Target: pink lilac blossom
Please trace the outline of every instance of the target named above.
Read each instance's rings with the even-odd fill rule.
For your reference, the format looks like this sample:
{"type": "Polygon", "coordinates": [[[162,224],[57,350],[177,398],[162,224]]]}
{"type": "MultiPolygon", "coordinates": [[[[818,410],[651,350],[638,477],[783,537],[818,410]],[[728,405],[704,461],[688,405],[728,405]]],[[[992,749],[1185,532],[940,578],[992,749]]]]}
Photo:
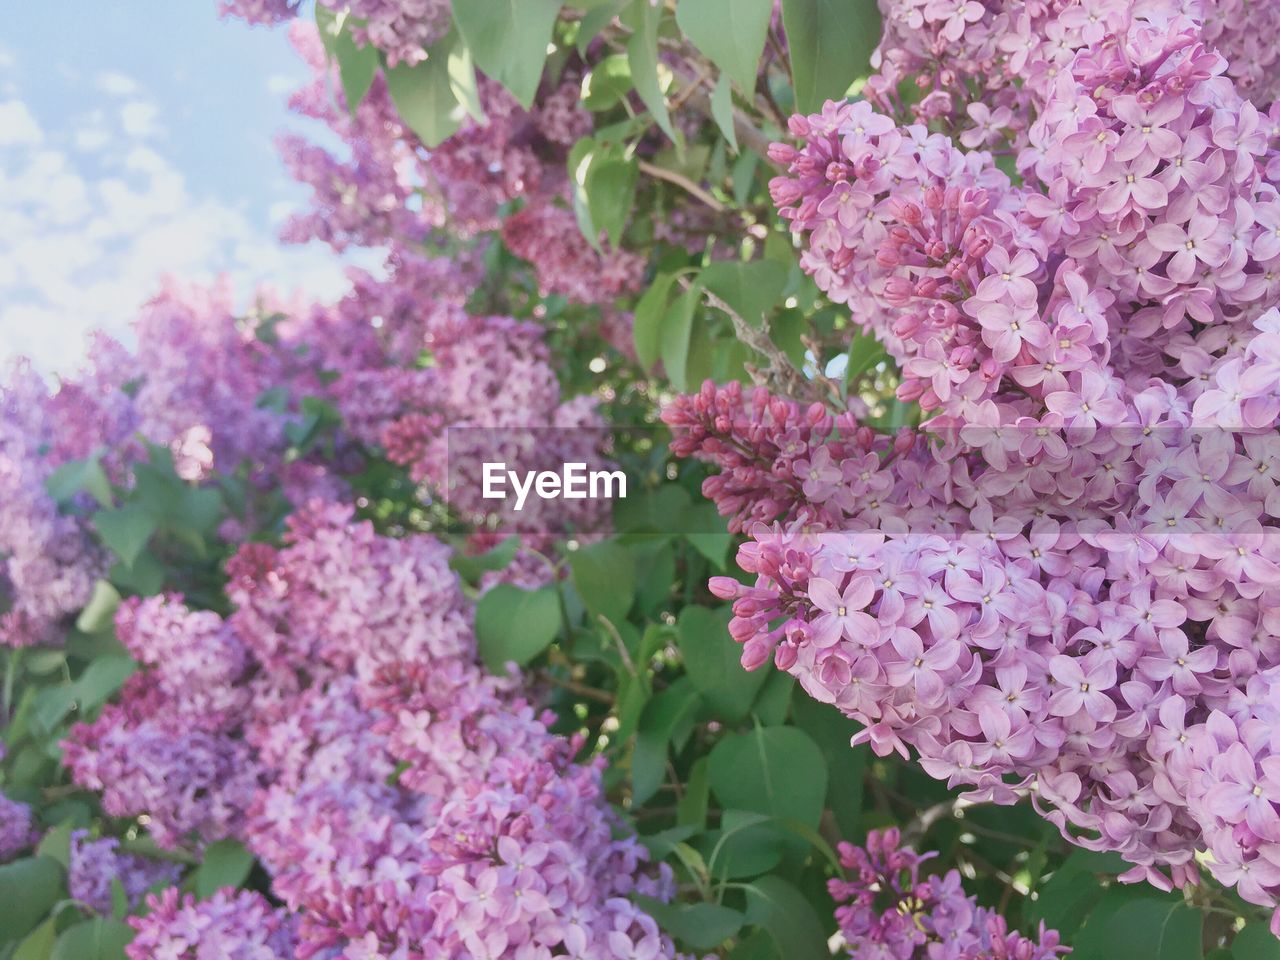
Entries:
{"type": "Polygon", "coordinates": [[[0,864],[13,859],[36,842],[38,835],[34,822],[34,813],[28,804],[11,799],[0,791],[0,864]]]}
{"type": "MultiPolygon", "coordinates": [[[[319,0],[321,6],[350,18],[350,33],[357,46],[372,45],[384,53],[389,66],[419,63],[427,58],[427,48],[447,34],[451,26],[452,0],[319,0]]],[[[296,17],[300,0],[221,0],[219,13],[225,17],[238,17],[254,24],[273,25],[296,17]]]]}
{"type": "MultiPolygon", "coordinates": [[[[616,820],[602,794],[600,765],[573,762],[583,744],[550,734],[549,719],[525,699],[517,676],[489,676],[477,661],[471,605],[448,564],[449,550],[430,536],[384,539],[367,523],[352,523],[352,508],[319,501],[291,517],[283,549],[249,543],[228,564],[230,617],[188,609],[170,597],[128,602],[117,617],[121,639],[144,667],[94,725],[77,727],[64,749],[77,782],[133,802],[113,814],[148,817],[157,840],[167,845],[188,841],[214,796],[229,812],[222,832],[242,838],[268,869],[274,894],[296,918],[297,957],[384,956],[413,960],[518,955],[534,958],[675,955],[651,918],[630,903],[629,895],[671,896],[670,873],[645,871],[645,853],[634,838],[615,839],[616,820]],[[139,749],[137,716],[171,718],[172,727],[206,733],[239,752],[236,769],[250,788],[235,793],[172,758],[139,749]],[[152,793],[110,781],[129,743],[140,753],[148,775],[197,807],[183,818],[152,793]]],[[[175,936],[176,906],[171,902],[154,936],[175,936]]]]}
{"type": "Polygon", "coordinates": [[[161,894],[147,897],[147,915],[128,918],[137,933],[124,952],[132,960],[203,960],[212,956],[225,960],[294,960],[296,942],[293,919],[259,894],[248,891],[221,890],[208,899],[198,900],[191,894],[181,895],[176,888],[169,888],[161,894]]]}
{"type": "Polygon", "coordinates": [[[1063,3],[947,0],[880,0],[885,33],[872,59],[873,72],[864,89],[869,100],[898,119],[939,124],[947,133],[958,134],[967,146],[989,146],[1006,141],[1015,147],[1025,146],[1029,120],[1042,108],[1060,72],[1081,50],[1101,45],[1108,36],[1150,27],[1158,31],[1178,19],[1225,61],[1225,71],[1245,97],[1264,110],[1280,92],[1271,69],[1280,54],[1280,42],[1269,28],[1280,14],[1273,4],[1190,0],[1072,0],[1063,3]]]}
{"type": "Polygon", "coordinates": [[[60,462],[52,449],[58,426],[45,383],[27,364],[14,367],[6,383],[0,383],[0,500],[6,507],[0,514],[0,646],[19,647],[56,642],[58,625],[84,605],[106,564],[79,521],[62,513],[44,485],[60,462]]]}
{"type": "MultiPolygon", "coordinates": [[[[901,127],[867,103],[829,103],[821,114],[791,120],[801,144],[771,151],[788,172],[771,184],[775,201],[805,244],[801,262],[824,290],[881,340],[903,373],[897,397],[931,414],[921,429],[886,438],[858,426],[858,417],[712,385],[668,410],[676,454],[706,458],[724,469],[704,490],[749,538],[738,555],[754,586],[719,577],[711,588],[735,603],[730,630],[750,668],[772,657],[813,695],[859,720],[878,753],[916,751],[927,772],[982,799],[1009,802],[1025,793],[1074,843],[1119,852],[1135,866],[1125,878],[1185,883],[1203,866],[1257,904],[1276,906],[1280,877],[1264,865],[1279,812],[1260,777],[1271,748],[1247,717],[1279,662],[1271,611],[1280,600],[1280,497],[1275,494],[1280,404],[1280,245],[1271,242],[1277,191],[1269,171],[1275,129],[1232,86],[1224,59],[1203,44],[1195,17],[1144,6],[1132,18],[1097,3],[1100,27],[1062,7],[1063,28],[1079,32],[1055,54],[1050,78],[1033,72],[1019,187],[982,152],[967,152],[920,124],[901,127]],[[1200,794],[1195,781],[1242,782],[1200,794]]],[[[948,5],[940,30],[961,37],[977,5],[948,5]]]]}
{"type": "Polygon", "coordinates": [[[965,894],[959,872],[953,869],[944,876],[922,876],[922,866],[933,856],[900,846],[898,829],[870,832],[863,848],[846,843],[839,844],[840,862],[851,878],[829,880],[829,891],[837,903],[836,916],[846,954],[858,960],[1051,960],[1069,951],[1059,943],[1057,931],[1040,929],[1038,941],[1007,930],[1005,919],[965,894]]]}
{"type": "Polygon", "coordinates": [[[147,891],[156,886],[169,887],[178,881],[182,873],[182,864],[154,859],[119,851],[119,840],[113,837],[90,840],[86,831],[81,830],[71,833],[68,872],[68,890],[72,898],[99,914],[111,915],[113,908],[113,881],[119,881],[129,907],[136,906],[147,891]]]}

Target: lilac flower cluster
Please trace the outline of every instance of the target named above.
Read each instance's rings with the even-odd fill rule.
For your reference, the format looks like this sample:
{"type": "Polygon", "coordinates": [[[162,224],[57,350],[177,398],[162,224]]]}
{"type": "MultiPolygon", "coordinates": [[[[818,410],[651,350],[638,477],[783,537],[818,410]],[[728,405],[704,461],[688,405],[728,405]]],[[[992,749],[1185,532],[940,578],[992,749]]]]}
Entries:
{"type": "Polygon", "coordinates": [[[28,365],[15,367],[6,386],[0,383],[0,500],[6,507],[0,514],[0,645],[19,648],[53,641],[57,622],[83,606],[104,563],[76,521],[62,515],[45,485],[58,463],[48,454],[55,432],[54,412],[49,407],[46,385],[28,365]]]}
{"type": "Polygon", "coordinates": [[[900,846],[899,832],[895,829],[869,832],[864,848],[842,843],[839,847],[840,862],[852,879],[830,879],[829,890],[838,904],[836,917],[847,956],[861,960],[1051,960],[1068,951],[1059,944],[1058,933],[1041,929],[1038,942],[1007,929],[1004,917],[978,904],[964,892],[959,871],[953,869],[944,876],[923,877],[921,867],[933,856],[900,846]]]}
{"type": "Polygon", "coordinates": [[[198,901],[191,893],[183,896],[173,887],[147,898],[148,914],[128,920],[138,933],[124,951],[131,960],[201,960],[215,956],[223,960],[294,960],[296,943],[293,920],[283,911],[274,907],[258,893],[248,892],[219,891],[210,898],[198,901]]]}
{"type": "MultiPolygon", "coordinates": [[[[791,119],[802,146],[776,145],[772,155],[789,172],[771,183],[774,198],[806,245],[801,261],[823,290],[880,339],[903,373],[897,397],[933,414],[922,429],[887,438],[778,398],[710,386],[667,411],[679,454],[703,457],[726,469],[705,490],[750,538],[738,555],[755,586],[717,578],[712,589],[735,602],[731,631],[749,668],[771,656],[812,694],[858,719],[877,752],[917,750],[925,770],[984,799],[1009,802],[1025,792],[1074,843],[1119,852],[1135,866],[1126,877],[1166,885],[1196,878],[1198,853],[1210,871],[1256,903],[1276,906],[1280,794],[1271,794],[1270,679],[1280,660],[1274,611],[1280,599],[1280,498],[1275,492],[1280,453],[1280,249],[1274,160],[1280,128],[1239,94],[1225,60],[1205,43],[1202,20],[1162,5],[1098,2],[1026,6],[1054,17],[1044,69],[1021,64],[1019,186],[988,157],[920,124],[901,127],[867,102],[828,104],[821,114],[791,119]]],[[[969,23],[988,23],[995,48],[1010,52],[1027,37],[1024,22],[990,20],[981,4],[910,4],[950,42],[969,36],[969,23]]],[[[891,34],[882,58],[922,70],[909,41],[891,34]]],[[[987,141],[966,128],[960,141],[971,147],[987,141]]]]}
{"type": "Polygon", "coordinates": [[[0,864],[12,859],[36,842],[38,832],[35,827],[33,811],[29,805],[12,799],[0,791],[0,864]]]}
{"type": "MultiPolygon", "coordinates": [[[[119,816],[148,816],[155,838],[170,846],[221,835],[241,837],[260,858],[291,917],[299,957],[342,955],[432,960],[437,958],[674,955],[653,921],[626,898],[633,893],[670,897],[670,873],[646,873],[644,849],[632,838],[614,839],[617,822],[602,796],[599,766],[573,763],[582,744],[552,735],[544,718],[525,700],[516,677],[490,677],[477,662],[470,609],[443,545],[427,535],[398,540],[377,537],[370,525],[351,523],[351,508],[318,502],[291,518],[285,548],[247,544],[228,567],[231,617],[189,610],[173,599],[132,600],[122,608],[117,629],[129,650],[146,666],[97,722],[76,728],[64,749],[76,782],[107,792],[103,803],[119,816]],[[213,777],[178,750],[164,757],[137,740],[160,717],[172,718],[170,736],[187,727],[236,758],[213,777]],[[162,782],[183,806],[144,788],[162,782]]],[[[162,942],[180,937],[194,919],[173,900],[141,922],[144,933],[162,942]]]]}
{"type": "Polygon", "coordinates": [[[68,889],[71,897],[99,914],[111,915],[113,906],[113,881],[119,880],[128,906],[136,906],[147,891],[156,886],[168,887],[177,882],[182,872],[181,864],[119,851],[119,840],[112,837],[90,840],[86,831],[81,830],[71,833],[68,872],[68,889]]]}
{"type": "Polygon", "coordinates": [[[1273,28],[1280,14],[1273,5],[1211,0],[1087,0],[1012,2],[1005,0],[880,0],[886,32],[871,61],[875,72],[864,87],[868,99],[898,119],[940,124],[972,147],[1006,141],[1016,148],[1024,146],[1028,123],[1050,94],[1063,67],[1068,66],[1080,51],[1100,45],[1106,37],[1145,23],[1159,32],[1176,20],[1195,24],[1201,39],[1225,60],[1224,72],[1245,96],[1265,109],[1280,92],[1271,67],[1280,51],[1273,28]]]}

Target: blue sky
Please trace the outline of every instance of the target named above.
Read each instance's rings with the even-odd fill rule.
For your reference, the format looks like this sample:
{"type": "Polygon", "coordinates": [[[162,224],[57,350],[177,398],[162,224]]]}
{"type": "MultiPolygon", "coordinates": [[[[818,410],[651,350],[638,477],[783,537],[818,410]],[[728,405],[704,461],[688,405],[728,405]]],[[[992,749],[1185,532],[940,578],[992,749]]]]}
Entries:
{"type": "Polygon", "coordinates": [[[217,18],[217,0],[135,0],[125,5],[73,0],[59,4],[16,4],[6,11],[0,42],[0,363],[17,354],[32,355],[43,369],[62,372],[77,367],[86,332],[99,326],[127,337],[128,321],[166,272],[196,281],[227,272],[245,296],[261,280],[287,290],[299,287],[316,296],[331,296],[341,288],[342,273],[327,249],[282,247],[274,239],[280,219],[306,201],[306,190],[289,179],[275,153],[273,135],[283,127],[306,128],[285,110],[286,93],[307,78],[307,70],[289,46],[285,29],[268,30],[217,18]]]}

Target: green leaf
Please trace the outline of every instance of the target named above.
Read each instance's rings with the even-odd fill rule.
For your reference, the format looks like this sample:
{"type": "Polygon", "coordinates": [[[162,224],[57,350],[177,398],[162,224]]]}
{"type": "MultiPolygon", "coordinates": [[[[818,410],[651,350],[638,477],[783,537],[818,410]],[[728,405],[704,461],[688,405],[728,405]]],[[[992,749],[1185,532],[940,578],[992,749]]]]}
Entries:
{"type": "Polygon", "coordinates": [[[204,858],[194,877],[195,893],[200,899],[208,898],[224,887],[239,888],[248,877],[254,862],[254,856],[238,841],[227,839],[210,844],[205,850],[204,858]]]}
{"type": "Polygon", "coordinates": [[[864,788],[864,778],[870,748],[866,746],[850,747],[850,740],[861,728],[856,722],[845,716],[834,706],[822,703],[808,696],[797,696],[792,700],[792,722],[807,733],[819,747],[826,759],[829,775],[827,803],[844,837],[854,837],[860,833],[864,788]]]}
{"type": "Polygon", "coordinates": [[[534,591],[526,591],[509,584],[499,584],[485,593],[478,602],[476,612],[476,630],[480,654],[486,665],[495,673],[503,671],[507,663],[513,661],[523,666],[543,652],[555,638],[561,626],[561,614],[558,594],[554,588],[547,587],[534,591]]]}
{"type": "Polygon", "coordinates": [[[50,956],[50,960],[125,960],[124,948],[134,939],[135,931],[127,924],[116,919],[97,918],[68,927],[59,937],[50,956]]]}
{"type": "Polygon", "coordinates": [[[773,726],[785,723],[795,685],[795,678],[784,672],[776,670],[765,670],[768,676],[766,681],[752,706],[752,715],[764,726],[773,726]]]}
{"type": "MultiPolygon", "coordinates": [[[[1125,938],[1123,927],[1133,923],[1141,923],[1145,932],[1144,942],[1160,943],[1162,929],[1175,907],[1184,903],[1178,894],[1160,895],[1149,886],[1112,883],[1093,906],[1085,923],[1071,938],[1073,960],[1110,960],[1117,955],[1117,937],[1126,943],[1127,949],[1133,946],[1125,938]]],[[[1126,956],[1126,960],[1149,960],[1160,955],[1152,952],[1147,943],[1132,959],[1126,956]]]]}
{"type": "Polygon", "coordinates": [[[1231,957],[1235,960],[1280,960],[1280,940],[1272,935],[1266,923],[1252,923],[1246,925],[1236,936],[1231,945],[1231,957]]]}
{"type": "Polygon", "coordinates": [[[734,152],[738,152],[739,148],[736,132],[731,85],[728,73],[722,73],[710,99],[712,116],[726,141],[734,152]]]}
{"type": "Polygon", "coordinates": [[[130,503],[118,508],[101,510],[93,517],[93,523],[105,546],[114,552],[126,566],[132,566],[158,527],[157,518],[142,503],[130,503]]]}
{"type": "Polygon", "coordinates": [[[1106,854],[1080,849],[1072,852],[1036,890],[1037,895],[1026,907],[1027,920],[1034,923],[1041,922],[1069,937],[1079,929],[1089,914],[1103,897],[1105,890],[1098,878],[1099,873],[1114,875],[1124,870],[1125,864],[1116,853],[1106,854]]]}
{"type": "Polygon", "coordinates": [[[116,876],[111,879],[110,889],[112,906],[111,914],[114,919],[122,919],[128,915],[130,906],[128,894],[120,878],[116,876]]]}
{"type": "MultiPolygon", "coordinates": [[[[371,44],[357,45],[350,32],[350,18],[344,16],[341,29],[333,39],[331,49],[339,67],[340,77],[348,109],[353,115],[371,87],[379,66],[378,49],[371,44]]],[[[317,3],[317,17],[319,20],[322,6],[317,3]]]]}
{"type": "Polygon", "coordinates": [[[763,52],[773,9],[773,0],[680,0],[676,10],[677,23],[689,40],[748,95],[755,90],[760,58],[763,52]]]}
{"type": "Polygon", "coordinates": [[[708,858],[708,871],[718,880],[755,877],[774,869],[781,863],[786,853],[787,839],[779,829],[779,823],[773,818],[757,813],[738,810],[724,810],[721,816],[720,829],[707,837],[712,846],[708,858]]]}
{"type": "Polygon", "coordinates": [[[477,123],[485,123],[487,119],[480,98],[475,68],[470,50],[464,44],[455,44],[447,53],[447,71],[451,90],[458,102],[477,123]]]}
{"type": "Polygon", "coordinates": [[[634,310],[633,334],[637,358],[644,371],[651,370],[659,358],[662,339],[662,327],[670,292],[676,277],[671,273],[659,273],[639,300],[634,310]]]}
{"type": "Polygon", "coordinates": [[[567,164],[573,209],[580,231],[594,249],[598,252],[602,250],[599,238],[599,230],[592,219],[588,186],[591,165],[599,144],[593,139],[588,137],[577,141],[569,153],[567,164]]]}
{"type": "Polygon", "coordinates": [[[739,721],[748,716],[755,698],[768,676],[768,670],[747,671],[740,665],[741,647],[729,634],[727,626],[732,612],[727,606],[714,610],[699,606],[687,606],[681,611],[678,625],[680,649],[686,672],[694,686],[720,718],[732,722],[739,721]]]}
{"type": "Polygon", "coordinates": [[[803,893],[787,880],[773,875],[759,878],[746,886],[747,908],[746,921],[767,931],[775,942],[781,955],[788,960],[829,960],[830,955],[822,922],[803,893]]]}
{"type": "Polygon", "coordinates": [[[689,531],[685,536],[689,543],[719,570],[724,570],[733,538],[728,532],[726,521],[720,514],[713,503],[703,502],[685,512],[685,529],[689,531]]]}
{"type": "Polygon", "coordinates": [[[679,800],[677,806],[677,825],[692,825],[701,829],[705,827],[708,813],[710,785],[708,757],[702,756],[696,760],[690,770],[683,795],[679,800]]]}
{"type": "Polygon", "coordinates": [[[113,625],[114,615],[121,601],[120,593],[106,580],[97,580],[90,599],[77,617],[76,628],[85,633],[95,633],[108,629],[113,625]]]}
{"type": "Polygon", "coordinates": [[[628,549],[613,541],[604,541],[567,554],[574,584],[587,608],[594,614],[603,616],[616,625],[624,620],[634,601],[637,577],[634,557],[628,549]]]}
{"type": "Polygon", "coordinates": [[[693,328],[694,315],[701,295],[701,288],[695,285],[680,295],[666,312],[661,325],[660,353],[667,379],[675,389],[681,392],[689,392],[690,385],[687,381],[688,364],[693,328]]]}
{"type": "Polygon", "coordinates": [[[1203,917],[1200,911],[1179,901],[1167,899],[1137,899],[1117,909],[1106,924],[1102,950],[1108,958],[1120,956],[1130,960],[1202,960],[1201,929],[1203,917]]]}
{"type": "Polygon", "coordinates": [[[851,385],[882,361],[886,359],[888,355],[883,345],[872,335],[857,332],[851,340],[847,355],[847,364],[845,374],[846,385],[851,385]]]}
{"type": "Polygon", "coordinates": [[[457,41],[456,32],[452,32],[429,49],[427,60],[413,65],[401,64],[386,71],[387,87],[400,116],[429,149],[437,146],[459,129],[466,111],[454,92],[449,71],[449,56],[457,41]]]}
{"type": "Polygon", "coordinates": [[[627,0],[599,0],[599,2],[585,2],[578,0],[570,5],[588,10],[580,22],[576,45],[579,55],[585,59],[587,55],[590,44],[613,19],[625,4],[627,0]]]}
{"type": "Polygon", "coordinates": [[[519,539],[513,536],[506,539],[496,546],[484,553],[476,555],[470,555],[456,551],[450,556],[449,564],[463,579],[472,584],[477,584],[485,573],[504,569],[513,561],[519,548],[519,539]]]}
{"type": "Polygon", "coordinates": [[[761,260],[748,263],[740,261],[716,261],[701,272],[700,282],[706,289],[721,299],[745,321],[754,326],[759,326],[781,297],[787,283],[789,270],[782,265],[772,260],[761,260]]]}
{"type": "Polygon", "coordinates": [[[654,5],[648,0],[634,0],[622,17],[623,22],[633,31],[627,45],[628,60],[636,91],[643,101],[661,130],[674,142],[678,139],[672,124],[659,73],[658,44],[658,29],[664,7],[654,5]]]}
{"type": "Polygon", "coordinates": [[[33,930],[18,946],[11,960],[48,960],[57,937],[56,918],[50,917],[33,930]]]}
{"type": "Polygon", "coordinates": [[[589,110],[597,112],[608,110],[614,107],[629,93],[633,86],[629,62],[624,54],[614,54],[605,58],[593,68],[584,80],[582,106],[589,110]]]}
{"type": "Polygon", "coordinates": [[[668,745],[684,724],[692,723],[701,704],[701,699],[687,678],[682,678],[649,700],[642,714],[631,760],[632,800],[634,807],[643,804],[653,795],[664,780],[668,754],[668,745]]]}
{"type": "Polygon", "coordinates": [[[751,811],[783,819],[793,819],[808,826],[816,826],[821,818],[827,789],[827,771],[825,759],[812,738],[796,727],[759,727],[748,733],[727,736],[715,745],[710,755],[710,769],[712,788],[722,807],[751,811]]]}
{"type": "Polygon", "coordinates": [[[644,908],[662,928],[690,949],[699,951],[712,950],[736,934],[741,928],[745,918],[742,912],[717,904],[710,903],[668,904],[645,897],[642,901],[644,908]]]}
{"type": "Polygon", "coordinates": [[[782,0],[783,20],[791,60],[796,109],[798,113],[816,113],[826,100],[843,98],[855,80],[870,73],[870,56],[882,36],[881,21],[875,0],[782,0]]]}
{"type": "Polygon", "coordinates": [[[70,838],[75,826],[74,820],[68,819],[46,833],[36,848],[37,856],[52,859],[62,865],[64,869],[68,869],[70,860],[70,838]]]}
{"type": "Polygon", "coordinates": [[[586,187],[591,220],[597,229],[604,231],[612,245],[617,246],[633,209],[639,175],[636,160],[622,158],[621,151],[615,150],[605,155],[597,154],[588,168],[586,187]]]}
{"type": "Polygon", "coordinates": [[[481,71],[507,88],[526,109],[530,108],[540,83],[554,24],[561,7],[561,0],[468,0],[453,5],[454,21],[481,71]]]}
{"type": "Polygon", "coordinates": [[[112,504],[112,491],[110,482],[100,463],[98,454],[83,460],[71,461],[54,470],[45,481],[45,487],[50,496],[60,504],[65,504],[74,498],[79,492],[88,492],[103,508],[112,504]]]}
{"type": "Polygon", "coordinates": [[[0,943],[24,937],[36,927],[54,905],[64,896],[63,867],[53,858],[40,856],[17,860],[0,867],[0,943]]]}
{"type": "Polygon", "coordinates": [[[107,655],[94,660],[73,685],[76,699],[82,710],[91,710],[107,701],[137,669],[137,663],[128,655],[107,655]]]}
{"type": "Polygon", "coordinates": [[[783,960],[773,939],[766,930],[757,930],[752,934],[740,940],[728,956],[730,960],[783,960]]]}

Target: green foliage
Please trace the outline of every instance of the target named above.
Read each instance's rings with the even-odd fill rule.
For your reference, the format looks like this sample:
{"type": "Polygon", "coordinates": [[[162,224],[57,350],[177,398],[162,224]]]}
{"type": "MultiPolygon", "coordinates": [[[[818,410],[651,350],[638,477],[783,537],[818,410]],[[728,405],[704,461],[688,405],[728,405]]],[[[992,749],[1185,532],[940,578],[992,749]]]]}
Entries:
{"type": "Polygon", "coordinates": [[[530,592],[508,584],[498,584],[485,593],[477,604],[476,629],[480,655],[488,667],[496,673],[502,672],[509,661],[523,666],[542,653],[557,635],[561,624],[560,602],[556,591],[550,587],[530,592]]]}
{"type": "Polygon", "coordinates": [[[687,606],[680,612],[679,635],[680,650],[686,671],[694,687],[717,716],[730,721],[739,721],[745,718],[769,674],[767,670],[745,671],[739,666],[740,648],[728,634],[729,609],[723,607],[714,611],[702,606],[687,606]]]}
{"type": "Polygon", "coordinates": [[[194,887],[196,895],[205,899],[224,887],[238,888],[244,884],[254,863],[254,856],[236,840],[222,840],[209,845],[204,852],[203,861],[194,874],[194,887]]]}
{"type": "Polygon", "coordinates": [[[387,88],[401,118],[428,148],[437,146],[459,129],[467,112],[455,89],[455,79],[449,68],[449,58],[453,56],[458,41],[456,30],[436,43],[429,51],[427,60],[414,65],[400,64],[386,71],[387,88]]]}
{"type": "Polygon", "coordinates": [[[561,0],[469,0],[453,5],[454,20],[479,69],[508,89],[525,108],[531,105],[541,80],[553,26],[561,7],[561,0]]]}
{"type": "Polygon", "coordinates": [[[816,113],[827,99],[842,99],[855,81],[869,73],[869,60],[881,34],[880,17],[874,0],[782,0],[783,18],[790,53],[796,108],[801,113],[816,113]]]}
{"type": "Polygon", "coordinates": [[[757,727],[749,732],[727,736],[710,753],[710,775],[712,791],[723,807],[763,814],[784,820],[793,820],[811,827],[817,826],[825,805],[827,782],[826,764],[820,749],[807,734],[795,727],[757,727]]]}
{"type": "Polygon", "coordinates": [[[59,935],[48,960],[125,960],[124,948],[133,939],[134,933],[132,928],[120,920],[98,917],[69,927],[59,935]]]}
{"type": "Polygon", "coordinates": [[[773,0],[679,0],[676,10],[677,23],[688,39],[749,95],[755,88],[758,63],[763,52],[773,9],[773,0]]]}
{"type": "Polygon", "coordinates": [[[0,866],[0,943],[23,938],[34,929],[54,905],[65,896],[64,867],[52,858],[39,856],[19,860],[0,866]]]}

